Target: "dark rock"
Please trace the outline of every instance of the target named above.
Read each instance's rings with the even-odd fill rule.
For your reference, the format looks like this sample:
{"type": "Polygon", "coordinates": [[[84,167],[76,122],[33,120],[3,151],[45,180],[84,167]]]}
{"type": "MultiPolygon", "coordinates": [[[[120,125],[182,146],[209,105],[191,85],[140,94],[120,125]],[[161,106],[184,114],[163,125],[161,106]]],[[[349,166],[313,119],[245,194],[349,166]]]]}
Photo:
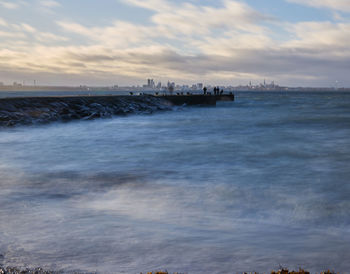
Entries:
{"type": "Polygon", "coordinates": [[[79,119],[89,120],[104,117],[110,117],[114,115],[124,115],[134,113],[151,113],[162,110],[170,110],[173,105],[195,105],[199,104],[208,105],[215,105],[217,100],[223,99],[233,100],[233,95],[213,96],[193,95],[190,94],[186,95],[176,95],[154,96],[150,95],[128,96],[91,96],[47,97],[13,98],[8,98],[0,99],[0,127],[8,127],[18,125],[26,125],[47,123],[53,121],[67,121],[79,119]]]}

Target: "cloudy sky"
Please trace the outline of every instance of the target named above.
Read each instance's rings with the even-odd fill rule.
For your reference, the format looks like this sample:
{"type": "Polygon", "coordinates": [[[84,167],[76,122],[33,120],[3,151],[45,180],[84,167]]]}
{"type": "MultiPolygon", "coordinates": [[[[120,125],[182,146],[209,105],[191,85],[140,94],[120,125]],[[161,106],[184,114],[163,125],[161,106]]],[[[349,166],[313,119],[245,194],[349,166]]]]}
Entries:
{"type": "Polygon", "coordinates": [[[10,83],[14,81],[32,83],[35,78],[39,84],[100,85],[121,85],[144,84],[146,77],[165,82],[169,80],[185,84],[195,83],[235,85],[273,80],[279,84],[293,86],[327,86],[350,87],[350,0],[165,0],[0,0],[0,82],[10,83]]]}

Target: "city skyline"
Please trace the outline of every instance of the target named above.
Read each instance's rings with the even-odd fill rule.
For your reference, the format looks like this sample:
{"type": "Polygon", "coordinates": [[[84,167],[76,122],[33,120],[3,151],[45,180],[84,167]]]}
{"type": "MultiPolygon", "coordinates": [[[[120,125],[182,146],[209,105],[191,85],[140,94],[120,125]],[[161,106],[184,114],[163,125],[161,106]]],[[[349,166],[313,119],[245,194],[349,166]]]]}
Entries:
{"type": "Polygon", "coordinates": [[[350,87],[350,80],[348,76],[350,69],[350,49],[348,45],[350,41],[350,6],[347,0],[304,0],[236,1],[230,0],[214,1],[118,0],[88,1],[19,0],[9,1],[0,0],[0,82],[9,83],[33,83],[34,79],[42,85],[118,85],[123,86],[138,85],[142,86],[147,78],[154,79],[165,84],[168,80],[187,85],[198,83],[208,83],[212,85],[231,85],[236,86],[250,82],[259,83],[264,79],[273,79],[282,86],[341,87],[350,87]]]}
{"type": "Polygon", "coordinates": [[[349,92],[350,88],[336,86],[330,87],[285,86],[280,85],[274,81],[269,82],[265,79],[261,82],[253,83],[255,82],[250,81],[246,84],[232,85],[214,85],[207,83],[198,83],[186,84],[176,83],[168,80],[167,83],[163,83],[154,79],[148,78],[143,85],[129,85],[120,86],[115,84],[113,85],[102,85],[98,86],[94,85],[56,85],[58,86],[50,85],[37,85],[35,80],[33,80],[33,84],[30,84],[15,82],[11,84],[7,84],[0,81],[0,91],[10,92],[13,91],[50,91],[54,92],[61,91],[72,91],[70,92],[78,91],[97,92],[101,91],[126,92],[147,92],[156,93],[160,92],[165,94],[171,91],[184,92],[188,92],[203,93],[205,88],[209,92],[213,91],[216,88],[230,92],[241,91],[295,91],[299,92],[308,91],[344,91],[349,92]]]}

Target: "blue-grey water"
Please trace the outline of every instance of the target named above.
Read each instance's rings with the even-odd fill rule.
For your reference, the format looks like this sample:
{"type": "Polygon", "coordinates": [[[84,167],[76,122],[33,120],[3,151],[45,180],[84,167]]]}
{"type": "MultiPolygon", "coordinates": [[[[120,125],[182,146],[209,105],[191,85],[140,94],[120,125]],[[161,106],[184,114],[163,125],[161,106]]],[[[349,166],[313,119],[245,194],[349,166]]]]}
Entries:
{"type": "Polygon", "coordinates": [[[0,129],[0,264],[65,270],[96,271],[103,273],[137,273],[155,270],[163,270],[193,273],[233,273],[245,271],[270,271],[281,266],[296,269],[303,267],[313,272],[331,269],[344,273],[350,273],[350,93],[245,93],[236,94],[236,102],[221,102],[215,107],[183,107],[150,115],[133,115],[108,119],[0,129]]]}

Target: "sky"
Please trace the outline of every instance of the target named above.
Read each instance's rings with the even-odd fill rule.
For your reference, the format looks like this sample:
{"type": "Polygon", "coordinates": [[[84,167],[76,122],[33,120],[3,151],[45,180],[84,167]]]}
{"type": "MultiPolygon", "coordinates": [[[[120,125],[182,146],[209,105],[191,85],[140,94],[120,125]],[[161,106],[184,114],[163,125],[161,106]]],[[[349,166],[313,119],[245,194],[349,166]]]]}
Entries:
{"type": "Polygon", "coordinates": [[[14,81],[32,85],[35,79],[38,85],[138,85],[145,84],[147,77],[165,83],[169,80],[181,84],[201,83],[215,85],[245,85],[250,81],[254,84],[275,81],[278,85],[325,87],[350,87],[350,0],[145,0],[0,0],[0,82],[11,85],[14,81]]]}

